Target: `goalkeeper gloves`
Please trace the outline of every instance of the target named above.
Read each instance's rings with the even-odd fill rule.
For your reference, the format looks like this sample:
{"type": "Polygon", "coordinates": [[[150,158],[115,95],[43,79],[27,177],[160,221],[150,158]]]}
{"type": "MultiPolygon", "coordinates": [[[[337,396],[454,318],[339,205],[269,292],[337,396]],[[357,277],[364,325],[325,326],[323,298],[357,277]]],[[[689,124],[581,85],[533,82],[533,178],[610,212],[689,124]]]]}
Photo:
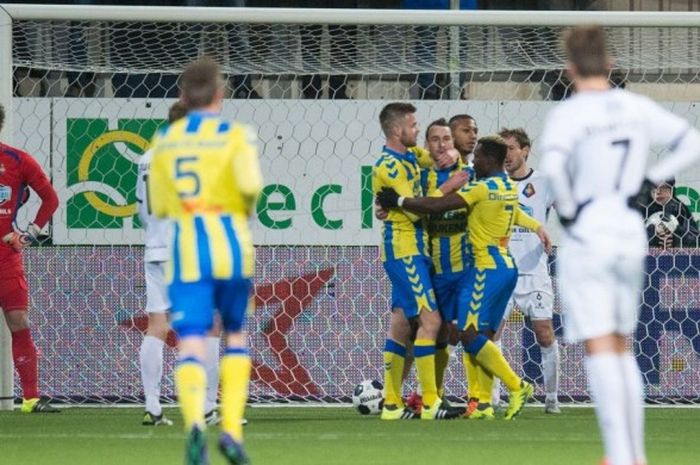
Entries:
{"type": "Polygon", "coordinates": [[[37,241],[41,231],[39,227],[32,223],[31,222],[28,226],[26,231],[13,231],[7,234],[2,238],[3,242],[11,246],[15,251],[20,252],[25,248],[37,241]]]}
{"type": "Polygon", "coordinates": [[[384,187],[377,195],[377,201],[382,208],[386,209],[390,209],[399,207],[401,198],[397,192],[392,188],[384,187]]]}

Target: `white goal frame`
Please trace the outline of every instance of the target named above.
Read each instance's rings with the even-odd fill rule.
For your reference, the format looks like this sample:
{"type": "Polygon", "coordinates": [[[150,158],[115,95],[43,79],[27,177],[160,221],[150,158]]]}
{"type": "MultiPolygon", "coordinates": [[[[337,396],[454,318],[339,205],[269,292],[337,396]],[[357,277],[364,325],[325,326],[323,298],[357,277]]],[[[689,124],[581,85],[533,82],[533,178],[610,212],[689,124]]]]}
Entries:
{"type": "MultiPolygon", "coordinates": [[[[635,12],[601,11],[592,12],[548,11],[468,11],[443,10],[437,11],[397,10],[335,9],[243,8],[169,7],[148,7],[41,5],[0,4],[0,66],[5,72],[0,74],[0,102],[6,107],[6,120],[1,140],[12,143],[13,123],[12,99],[13,90],[12,59],[12,23],[17,20],[53,21],[110,21],[207,23],[288,24],[386,25],[499,26],[569,26],[585,23],[594,23],[606,26],[677,27],[697,27],[700,23],[700,12],[635,12]]],[[[0,322],[0,404],[0,410],[13,408],[13,377],[10,338],[4,322],[0,322]]]]}

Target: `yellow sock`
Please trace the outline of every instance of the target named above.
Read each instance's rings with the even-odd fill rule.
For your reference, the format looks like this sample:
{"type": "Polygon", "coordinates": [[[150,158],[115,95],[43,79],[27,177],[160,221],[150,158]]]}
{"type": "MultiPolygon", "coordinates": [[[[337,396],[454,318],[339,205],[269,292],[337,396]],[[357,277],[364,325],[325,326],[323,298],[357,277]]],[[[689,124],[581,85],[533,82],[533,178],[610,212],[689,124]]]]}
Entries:
{"type": "Polygon", "coordinates": [[[480,392],[478,372],[480,368],[476,362],[475,356],[464,351],[463,356],[463,360],[467,382],[468,392],[468,398],[478,398],[480,392]]]}
{"type": "Polygon", "coordinates": [[[492,342],[487,339],[476,355],[476,361],[484,368],[502,380],[503,383],[510,392],[520,388],[521,379],[512,369],[503,355],[500,349],[492,342]]]}
{"type": "Polygon", "coordinates": [[[205,426],[204,415],[206,391],[206,373],[202,363],[193,358],[187,358],[178,362],[175,372],[175,381],[180,407],[182,412],[185,429],[188,432],[193,426],[197,426],[203,430],[205,426]]]}
{"type": "Polygon", "coordinates": [[[225,352],[220,365],[221,389],[221,414],[221,429],[232,436],[237,442],[242,442],[242,421],[248,394],[248,387],[251,369],[251,363],[247,348],[237,347],[228,347],[225,352]]]}
{"type": "Polygon", "coordinates": [[[384,388],[385,404],[403,407],[402,392],[403,374],[404,370],[406,350],[404,346],[388,338],[385,342],[385,348],[383,353],[384,359],[384,388]]]}
{"type": "Polygon", "coordinates": [[[426,339],[416,339],[414,346],[415,363],[424,404],[430,406],[434,405],[438,398],[436,383],[435,356],[435,341],[426,339]]]}
{"type": "Polygon", "coordinates": [[[492,375],[481,366],[477,364],[476,367],[476,374],[478,378],[478,386],[479,390],[477,396],[480,403],[492,403],[492,395],[493,385],[494,379],[492,375]]]}
{"type": "Polygon", "coordinates": [[[436,384],[438,397],[442,398],[444,395],[444,377],[448,365],[450,353],[449,346],[445,343],[436,344],[435,361],[436,384]]]}

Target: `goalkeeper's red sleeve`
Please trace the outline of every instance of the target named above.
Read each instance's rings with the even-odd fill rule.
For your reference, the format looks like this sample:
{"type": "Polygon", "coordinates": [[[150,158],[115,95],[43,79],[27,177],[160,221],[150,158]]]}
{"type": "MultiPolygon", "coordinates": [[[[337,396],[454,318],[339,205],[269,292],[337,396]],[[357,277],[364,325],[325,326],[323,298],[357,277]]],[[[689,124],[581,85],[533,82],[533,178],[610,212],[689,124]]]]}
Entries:
{"type": "Polygon", "coordinates": [[[59,202],[57,194],[51,183],[48,181],[38,189],[33,187],[41,199],[42,202],[35,219],[33,223],[39,227],[39,229],[43,228],[56,210],[59,202]]]}

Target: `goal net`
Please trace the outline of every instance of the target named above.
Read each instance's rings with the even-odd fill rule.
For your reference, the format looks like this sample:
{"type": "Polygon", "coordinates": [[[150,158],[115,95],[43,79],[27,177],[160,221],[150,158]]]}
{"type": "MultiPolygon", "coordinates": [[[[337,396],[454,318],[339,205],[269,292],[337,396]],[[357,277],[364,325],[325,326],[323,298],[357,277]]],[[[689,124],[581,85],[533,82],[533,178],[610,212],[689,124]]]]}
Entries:
{"type": "MultiPolygon", "coordinates": [[[[138,354],[146,323],[142,236],[135,205],[136,163],[177,97],[176,79],[185,64],[205,54],[215,57],[227,75],[227,94],[223,114],[258,129],[265,186],[252,223],[257,247],[254,312],[249,321],[253,374],[250,390],[252,402],[347,401],[355,385],[365,379],[382,379],[382,349],[388,325],[389,285],[378,257],[379,227],[372,214],[371,168],[383,144],[377,116],[382,106],[393,99],[414,101],[421,127],[438,118],[467,113],[476,118],[480,134],[491,134],[503,127],[523,127],[535,139],[532,164],[537,166],[537,141],[547,109],[570,92],[558,43],[562,27],[575,22],[606,22],[617,63],[610,80],[656,99],[698,125],[700,90],[700,19],[692,14],[657,16],[658,23],[634,25],[635,17],[599,14],[562,15],[558,24],[546,15],[505,12],[400,12],[136,8],[45,8],[41,18],[31,8],[7,5],[12,20],[0,30],[12,37],[12,76],[3,77],[13,93],[8,105],[13,131],[4,137],[33,154],[50,175],[62,201],[48,232],[51,238],[24,254],[31,296],[30,318],[40,353],[40,388],[43,394],[72,403],[142,401],[138,354]]],[[[699,285],[700,255],[695,249],[650,250],[635,349],[649,401],[691,403],[700,399],[700,304],[699,285]]],[[[543,395],[539,348],[518,311],[507,322],[503,343],[506,357],[543,395]]],[[[561,343],[561,400],[575,402],[588,400],[581,346],[561,343]]],[[[694,168],[677,176],[676,193],[698,214],[699,169],[694,168]]],[[[446,393],[460,397],[467,393],[460,356],[449,364],[446,393]]],[[[173,336],[168,340],[163,395],[174,396],[170,367],[175,356],[173,336]]],[[[20,225],[32,217],[37,204],[33,201],[21,212],[20,225]]],[[[561,312],[557,298],[554,323],[561,337],[561,312]]]]}

